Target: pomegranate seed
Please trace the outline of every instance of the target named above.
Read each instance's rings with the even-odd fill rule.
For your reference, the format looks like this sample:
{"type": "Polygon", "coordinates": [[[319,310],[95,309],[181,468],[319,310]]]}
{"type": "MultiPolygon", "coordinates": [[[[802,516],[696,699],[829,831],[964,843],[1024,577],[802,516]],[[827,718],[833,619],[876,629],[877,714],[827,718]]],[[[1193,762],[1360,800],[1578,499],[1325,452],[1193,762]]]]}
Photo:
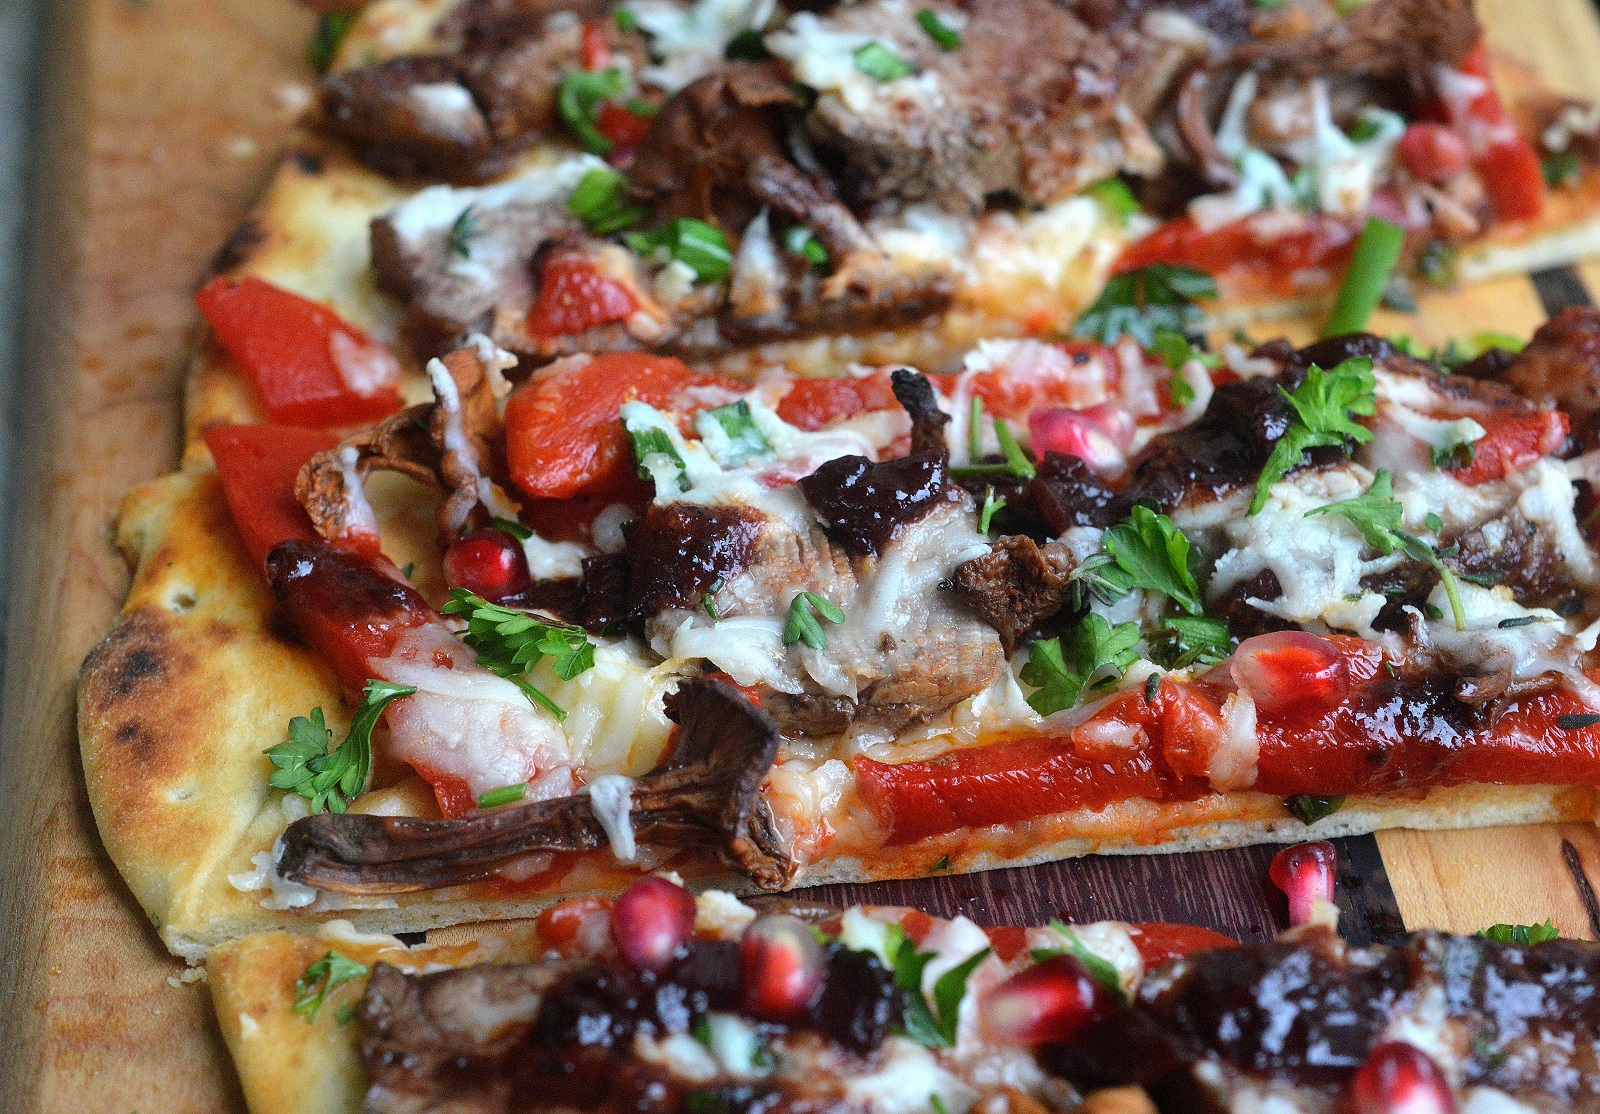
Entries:
{"type": "Polygon", "coordinates": [[[612,933],[619,951],[627,962],[641,970],[659,971],[669,964],[692,933],[696,914],[696,900],[687,890],[663,879],[651,876],[634,883],[617,898],[611,914],[612,933]]]}
{"type": "Polygon", "coordinates": [[[1045,959],[1011,977],[982,997],[979,1013],[985,1032],[995,1040],[1031,1045],[1067,1041],[1088,1025],[1117,1008],[1112,994],[1094,978],[1079,960],[1067,954],[1045,959]]]}
{"type": "Polygon", "coordinates": [[[532,583],[524,550],[516,539],[498,529],[486,528],[469,533],[451,544],[444,557],[444,569],[447,581],[451,586],[465,588],[491,601],[499,600],[523,590],[532,583]]]}
{"type": "Polygon", "coordinates": [[[1125,452],[1131,444],[1134,431],[1132,415],[1125,407],[1115,403],[1102,403],[1089,408],[1050,407],[1035,409],[1028,416],[1031,444],[1036,458],[1050,451],[1078,457],[1094,469],[1120,469],[1125,462],[1125,452]]]}
{"type": "Polygon", "coordinates": [[[1323,638],[1301,631],[1280,631],[1244,639],[1234,654],[1229,668],[1236,684],[1253,698],[1259,716],[1268,717],[1318,717],[1340,705],[1350,692],[1349,665],[1333,644],[1323,638]]]}
{"type": "Polygon", "coordinates": [[[1337,853],[1332,844],[1325,841],[1314,841],[1288,847],[1276,854],[1269,867],[1270,881],[1288,896],[1290,925],[1296,926],[1327,916],[1334,897],[1337,853]]]}
{"type": "Polygon", "coordinates": [[[1375,1045],[1352,1080],[1352,1097],[1355,1114],[1456,1114],[1457,1106],[1451,1087],[1432,1058],[1412,1044],[1391,1041],[1375,1045]]]}
{"type": "Polygon", "coordinates": [[[1470,160],[1470,153],[1466,141],[1459,135],[1441,124],[1429,122],[1418,122],[1410,125],[1397,143],[1396,154],[1400,161],[1413,175],[1425,181],[1438,184],[1445,181],[1466,169],[1470,160]]]}
{"type": "Polygon", "coordinates": [[[793,1018],[808,1010],[821,993],[826,972],[825,956],[809,926],[794,916],[770,913],[759,918],[746,929],[741,939],[740,966],[741,1004],[746,1013],[764,1020],[781,1021],[793,1018]]]}

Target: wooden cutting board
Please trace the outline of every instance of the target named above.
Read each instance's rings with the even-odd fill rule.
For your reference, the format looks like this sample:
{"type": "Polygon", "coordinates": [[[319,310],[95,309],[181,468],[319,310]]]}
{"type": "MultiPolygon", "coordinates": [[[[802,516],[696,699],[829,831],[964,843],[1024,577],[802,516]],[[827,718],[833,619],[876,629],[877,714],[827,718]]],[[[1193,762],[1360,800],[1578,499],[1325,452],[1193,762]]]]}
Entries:
{"type": "MultiPolygon", "coordinates": [[[[122,493],[177,462],[179,363],[195,324],[189,296],[261,181],[309,89],[302,55],[312,20],[289,0],[55,0],[48,16],[28,330],[19,388],[18,527],[0,743],[0,1110],[20,1114],[211,1114],[243,1107],[202,986],[186,986],[99,847],[81,782],[72,712],[76,666],[109,625],[127,584],[124,566],[109,544],[109,523],[122,493]]],[[[1364,939],[1426,924],[1469,932],[1495,921],[1554,920],[1567,935],[1600,936],[1593,878],[1600,881],[1600,840],[1589,826],[1392,834],[1344,841],[1341,892],[1347,931],[1364,939]]],[[[1253,937],[1273,932],[1282,913],[1263,877],[1269,849],[1213,855],[1089,860],[971,877],[882,884],[858,892],[997,922],[1051,916],[1191,919],[1253,937]]],[[[1600,94],[1600,26],[1586,0],[1481,0],[1495,42],[1574,93],[1600,94]]],[[[1600,265],[1428,299],[1420,315],[1379,323],[1429,343],[1487,326],[1525,334],[1550,310],[1600,289],[1600,265]]]]}

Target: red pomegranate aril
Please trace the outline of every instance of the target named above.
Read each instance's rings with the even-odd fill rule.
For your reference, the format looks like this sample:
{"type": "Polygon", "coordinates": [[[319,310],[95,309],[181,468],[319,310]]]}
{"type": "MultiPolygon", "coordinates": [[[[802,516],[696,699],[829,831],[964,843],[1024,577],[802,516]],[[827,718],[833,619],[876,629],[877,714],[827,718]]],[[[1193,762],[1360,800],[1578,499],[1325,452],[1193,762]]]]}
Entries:
{"type": "Polygon", "coordinates": [[[1325,841],[1313,841],[1286,848],[1273,857],[1269,870],[1269,878],[1288,898],[1290,923],[1294,927],[1311,921],[1320,903],[1331,904],[1334,898],[1337,853],[1332,844],[1325,841]]]}
{"type": "Polygon", "coordinates": [[[1434,1060],[1424,1052],[1411,1044],[1391,1040],[1374,1046],[1352,1079],[1352,1101],[1355,1114],[1456,1114],[1458,1108],[1452,1089],[1434,1060]]]}
{"type": "Polygon", "coordinates": [[[669,964],[692,933],[696,914],[696,900],[687,890],[663,879],[651,876],[634,883],[617,898],[611,914],[612,934],[619,951],[627,962],[641,970],[660,971],[669,964]]]}
{"type": "Polygon", "coordinates": [[[1035,409],[1028,416],[1031,446],[1037,458],[1051,451],[1080,458],[1093,469],[1121,469],[1134,432],[1134,423],[1128,410],[1117,403],[1103,403],[1083,410],[1058,406],[1035,409]]]}
{"type": "Polygon", "coordinates": [[[1455,132],[1441,124],[1430,122],[1418,122],[1410,125],[1399,140],[1396,153],[1401,163],[1416,177],[1431,183],[1441,183],[1466,169],[1470,160],[1470,153],[1466,141],[1455,132]]]}
{"type": "Polygon", "coordinates": [[[1069,955],[1057,955],[1023,970],[982,996],[979,1015],[985,1032],[994,1040],[1031,1045],[1068,1041],[1090,1024],[1113,1011],[1117,1004],[1111,993],[1094,978],[1080,961],[1069,955]]]}
{"type": "Polygon", "coordinates": [[[784,1021],[804,1014],[821,994],[826,974],[825,956],[810,927],[798,918],[782,914],[770,914],[759,918],[746,928],[740,942],[740,984],[741,1006],[746,1013],[763,1020],[784,1021]]]}
{"type": "Polygon", "coordinates": [[[1230,671],[1235,683],[1253,699],[1259,716],[1267,718],[1321,716],[1342,704],[1350,690],[1349,664],[1328,640],[1301,631],[1280,631],[1244,639],[1231,658],[1230,671]]]}
{"type": "Polygon", "coordinates": [[[526,589],[532,581],[525,553],[517,539],[498,529],[486,528],[469,533],[451,544],[444,557],[444,570],[449,586],[464,588],[491,601],[499,600],[526,589]]]}

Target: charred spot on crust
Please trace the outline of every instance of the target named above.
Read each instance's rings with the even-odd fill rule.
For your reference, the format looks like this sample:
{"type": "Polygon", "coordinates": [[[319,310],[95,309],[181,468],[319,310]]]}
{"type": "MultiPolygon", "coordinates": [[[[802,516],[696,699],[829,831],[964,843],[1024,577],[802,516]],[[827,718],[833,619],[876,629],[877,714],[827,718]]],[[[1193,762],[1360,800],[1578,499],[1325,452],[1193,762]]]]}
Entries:
{"type": "Polygon", "coordinates": [[[255,216],[246,217],[235,226],[210,262],[212,274],[223,274],[244,265],[254,250],[266,240],[267,234],[261,223],[255,216]]]}
{"type": "Polygon", "coordinates": [[[87,656],[82,667],[85,697],[97,713],[104,713],[115,702],[125,700],[160,683],[170,671],[180,668],[185,660],[171,638],[165,618],[154,610],[138,609],[125,615],[119,623],[87,656]]]}

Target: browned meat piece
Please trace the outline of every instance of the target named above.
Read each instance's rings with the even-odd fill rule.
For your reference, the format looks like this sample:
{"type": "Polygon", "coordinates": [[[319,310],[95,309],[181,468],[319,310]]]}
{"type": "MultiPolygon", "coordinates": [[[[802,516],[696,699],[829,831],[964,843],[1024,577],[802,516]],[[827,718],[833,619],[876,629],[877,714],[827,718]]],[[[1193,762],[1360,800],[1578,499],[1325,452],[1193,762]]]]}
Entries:
{"type": "Polygon", "coordinates": [[[1571,596],[1576,589],[1564,556],[1556,540],[1525,517],[1513,506],[1499,516],[1481,524],[1453,539],[1445,539],[1460,551],[1447,562],[1457,572],[1509,587],[1518,601],[1526,606],[1552,606],[1571,596]]]}
{"type": "Polygon", "coordinates": [[[1041,623],[1056,615],[1069,600],[1072,583],[1069,575],[1077,565],[1067,547],[1055,541],[1040,546],[1024,534],[997,538],[989,554],[970,560],[958,568],[953,579],[958,596],[972,613],[995,628],[1008,655],[1041,623]]]}
{"type": "Polygon", "coordinates": [[[1564,939],[1531,946],[1501,944],[1481,937],[1415,932],[1400,946],[1350,947],[1327,929],[1309,929],[1269,945],[1202,951],[1148,975],[1132,1006],[1087,1029],[1078,1045],[1044,1049],[1044,1063],[1081,1087],[1146,1084],[1161,1111],[1234,1110],[1243,1095],[1253,1096],[1252,1110],[1274,1106],[1316,1114],[1345,1110],[1350,1079],[1388,1027],[1404,1020],[1406,1039],[1452,1061],[1462,1089],[1491,1086],[1538,1112],[1600,1111],[1600,946],[1564,939]]]}
{"type": "Polygon", "coordinates": [[[688,503],[676,503],[651,507],[635,525],[627,541],[628,614],[641,620],[669,608],[694,608],[702,606],[705,595],[745,570],[753,560],[762,525],[754,515],[737,507],[719,507],[688,503]]]}
{"type": "Polygon", "coordinates": [[[1268,568],[1250,578],[1232,587],[1212,604],[1209,609],[1226,623],[1230,634],[1235,638],[1241,640],[1255,635],[1294,628],[1294,624],[1262,610],[1248,602],[1252,599],[1268,601],[1281,597],[1282,587],[1275,573],[1268,568]]]}
{"type": "Polygon", "coordinates": [[[1505,372],[1502,379],[1522,396],[1541,405],[1556,405],[1571,417],[1573,435],[1586,449],[1600,446],[1600,311],[1592,308],[1568,308],[1542,326],[1505,372]]]}
{"type": "Polygon", "coordinates": [[[331,74],[322,80],[322,109],[327,125],[375,169],[394,176],[473,180],[493,174],[504,162],[504,152],[497,152],[487,119],[461,82],[458,62],[445,56],[401,57],[378,65],[331,74]]]}
{"type": "Polygon", "coordinates": [[[498,460],[500,420],[483,355],[474,347],[450,353],[442,360],[455,386],[454,400],[411,407],[311,458],[296,477],[295,494],[321,535],[331,540],[372,528],[364,497],[347,489],[351,476],[363,479],[373,470],[397,471],[418,481],[440,487],[447,495],[436,514],[441,544],[460,536],[474,521],[488,518],[479,510],[483,478],[504,472],[498,460]]]}
{"type": "Polygon", "coordinates": [[[1054,0],[968,0],[960,6],[967,18],[960,49],[947,52],[914,31],[907,32],[901,11],[870,0],[838,9],[825,22],[841,32],[867,35],[887,44],[926,75],[914,89],[885,88],[861,107],[826,92],[807,121],[814,141],[842,161],[840,180],[855,202],[922,201],[977,207],[994,194],[1008,193],[1035,203],[1049,203],[1119,171],[1148,175],[1159,169],[1163,158],[1139,115],[1123,101],[1122,82],[1137,70],[1141,80],[1127,85],[1151,109],[1184,60],[1171,46],[1138,34],[1111,38],[1096,32],[1054,0]],[[1141,68],[1140,51],[1159,51],[1164,58],[1141,68]]]}
{"type": "Polygon", "coordinates": [[[1048,526],[1051,535],[1060,535],[1072,527],[1085,526],[1106,528],[1125,518],[1130,504],[1108,488],[1081,458],[1051,451],[1038,464],[1035,476],[1021,493],[1021,502],[1048,526]]]}
{"type": "MultiPolygon", "coordinates": [[[[667,711],[681,726],[671,758],[631,784],[627,819],[640,846],[707,848],[765,889],[782,889],[798,869],[758,790],[776,758],[780,738],[768,717],[733,687],[713,678],[688,680],[667,698],[667,711]]],[[[366,815],[323,813],[298,820],[286,830],[279,868],[283,875],[321,888],[354,893],[398,893],[452,886],[493,877],[498,866],[533,851],[595,850],[608,845],[608,835],[588,794],[579,794],[453,820],[424,820],[366,815]]]]}
{"type": "Polygon", "coordinates": [[[612,5],[610,0],[462,0],[441,21],[434,36],[452,50],[494,39],[502,39],[511,35],[536,35],[542,32],[549,17],[559,12],[570,12],[582,19],[603,15],[612,5]]]}

